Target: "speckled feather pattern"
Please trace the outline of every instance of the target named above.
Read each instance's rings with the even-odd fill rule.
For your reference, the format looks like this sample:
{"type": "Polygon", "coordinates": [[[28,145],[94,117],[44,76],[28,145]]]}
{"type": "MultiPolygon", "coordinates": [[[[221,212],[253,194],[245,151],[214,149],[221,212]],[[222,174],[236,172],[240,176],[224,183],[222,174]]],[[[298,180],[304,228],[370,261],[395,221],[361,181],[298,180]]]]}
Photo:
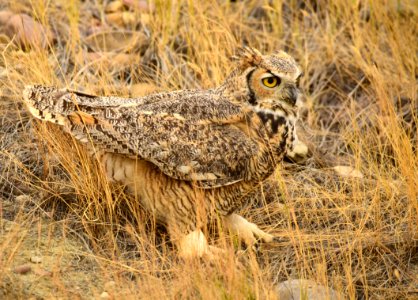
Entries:
{"type": "Polygon", "coordinates": [[[245,195],[272,173],[287,151],[291,150],[295,137],[296,108],[288,105],[289,101],[280,99],[292,94],[284,87],[264,100],[257,98],[258,90],[249,88],[249,78],[255,71],[264,70],[273,74],[289,74],[292,81],[300,72],[293,58],[282,51],[265,57],[254,49],[246,48],[239,55],[237,67],[220,87],[208,90],[184,90],[154,94],[146,97],[129,99],[114,97],[100,97],[69,90],[37,85],[27,87],[24,92],[24,100],[29,110],[36,118],[57,124],[81,142],[101,153],[101,158],[110,179],[121,182],[140,198],[146,208],[154,212],[158,219],[170,225],[180,226],[186,231],[198,227],[197,199],[203,199],[203,206],[209,211],[215,210],[224,215],[230,214],[240,206],[245,195]]]}

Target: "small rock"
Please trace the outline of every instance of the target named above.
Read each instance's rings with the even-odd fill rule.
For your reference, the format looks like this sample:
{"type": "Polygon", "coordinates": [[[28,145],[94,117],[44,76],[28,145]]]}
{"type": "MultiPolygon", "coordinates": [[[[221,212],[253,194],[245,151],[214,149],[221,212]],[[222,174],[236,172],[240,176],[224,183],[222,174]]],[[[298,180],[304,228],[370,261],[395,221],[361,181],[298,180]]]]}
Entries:
{"type": "Polygon", "coordinates": [[[393,271],[394,276],[396,277],[399,282],[402,282],[402,277],[398,269],[396,267],[393,271]]]}
{"type": "Polygon", "coordinates": [[[332,300],[344,299],[343,295],[330,288],[320,285],[315,282],[310,280],[298,279],[293,279],[282,282],[277,285],[277,290],[278,298],[282,300],[300,300],[304,299],[315,300],[321,300],[334,299],[332,300]]]}
{"type": "Polygon", "coordinates": [[[134,13],[126,11],[128,12],[122,12],[122,18],[124,25],[134,25],[137,21],[137,19],[134,13]]]}
{"type": "Polygon", "coordinates": [[[106,292],[102,292],[100,296],[100,299],[111,299],[111,298],[110,294],[106,292]]]}
{"type": "Polygon", "coordinates": [[[140,45],[145,45],[145,46],[149,44],[148,38],[144,34],[136,32],[126,31],[111,31],[104,31],[93,34],[85,38],[84,41],[94,52],[109,52],[128,51],[140,45]]]}
{"type": "Polygon", "coordinates": [[[106,14],[106,22],[110,24],[118,27],[122,27],[124,25],[123,14],[122,12],[113,12],[115,13],[110,13],[106,14]]]}
{"type": "Polygon", "coordinates": [[[48,276],[52,276],[52,272],[46,270],[42,268],[35,268],[33,271],[36,275],[45,277],[48,276]]]}
{"type": "Polygon", "coordinates": [[[133,25],[137,23],[137,19],[134,13],[127,11],[123,11],[125,12],[114,12],[106,14],[106,20],[108,23],[117,27],[122,27],[126,25],[133,25]]]}
{"type": "Polygon", "coordinates": [[[123,4],[132,9],[138,10],[140,12],[153,12],[155,8],[153,5],[144,0],[122,0],[123,4]]]}
{"type": "Polygon", "coordinates": [[[104,284],[104,288],[105,292],[110,292],[110,293],[114,291],[116,286],[116,282],[114,281],[109,281],[104,284]]]}
{"type": "Polygon", "coordinates": [[[30,265],[24,264],[26,265],[21,265],[16,267],[14,270],[15,273],[20,274],[25,274],[31,271],[32,269],[30,265]]]}
{"type": "Polygon", "coordinates": [[[15,201],[20,204],[25,204],[23,203],[29,202],[31,201],[31,197],[28,195],[20,195],[15,197],[15,201]]]}
{"type": "Polygon", "coordinates": [[[11,11],[5,10],[4,11],[0,11],[0,26],[6,24],[7,22],[13,14],[11,11]]]}
{"type": "Polygon", "coordinates": [[[38,256],[31,256],[30,258],[30,262],[37,264],[41,263],[42,261],[42,257],[38,256]]]}
{"type": "Polygon", "coordinates": [[[106,4],[105,11],[106,13],[110,13],[119,11],[123,9],[124,3],[123,5],[122,1],[117,0],[110,2],[107,6],[106,4]]]}
{"type": "Polygon", "coordinates": [[[359,171],[349,166],[336,166],[332,168],[338,173],[336,174],[338,174],[345,177],[353,177],[362,179],[363,178],[363,174],[359,171]]]}
{"type": "Polygon", "coordinates": [[[52,41],[52,34],[47,30],[38,22],[28,15],[24,14],[15,14],[9,18],[5,26],[4,32],[11,38],[14,38],[14,41],[23,48],[47,48],[48,44],[52,41]]]}

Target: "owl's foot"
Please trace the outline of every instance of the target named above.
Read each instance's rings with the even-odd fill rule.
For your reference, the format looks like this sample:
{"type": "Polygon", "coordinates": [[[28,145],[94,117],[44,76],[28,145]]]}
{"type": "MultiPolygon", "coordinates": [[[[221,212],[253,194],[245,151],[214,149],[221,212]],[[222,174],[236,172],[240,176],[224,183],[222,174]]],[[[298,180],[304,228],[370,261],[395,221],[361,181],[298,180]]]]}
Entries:
{"type": "Polygon", "coordinates": [[[185,259],[192,259],[198,257],[198,258],[203,257],[207,257],[210,259],[214,259],[218,255],[222,253],[222,249],[209,245],[206,238],[201,230],[195,230],[186,235],[179,239],[177,246],[178,246],[179,256],[185,259]]]}
{"type": "Polygon", "coordinates": [[[299,163],[303,163],[308,158],[309,154],[309,149],[306,144],[299,140],[296,140],[295,144],[294,142],[293,150],[286,153],[286,157],[292,161],[299,163]]]}
{"type": "Polygon", "coordinates": [[[273,241],[274,237],[260,229],[257,225],[248,221],[244,218],[236,214],[230,214],[224,218],[224,224],[232,233],[236,235],[243,240],[243,241],[247,246],[252,247],[256,244],[259,239],[263,242],[268,243],[273,241]]]}

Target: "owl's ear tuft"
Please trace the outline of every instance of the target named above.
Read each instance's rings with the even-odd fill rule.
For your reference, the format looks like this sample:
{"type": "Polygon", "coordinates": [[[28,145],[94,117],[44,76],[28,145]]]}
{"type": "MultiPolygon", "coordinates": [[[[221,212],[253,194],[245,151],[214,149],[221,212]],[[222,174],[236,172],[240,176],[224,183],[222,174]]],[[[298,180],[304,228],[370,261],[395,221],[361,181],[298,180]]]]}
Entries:
{"type": "Polygon", "coordinates": [[[257,49],[250,47],[246,46],[244,47],[238,48],[236,55],[233,56],[232,59],[245,68],[249,66],[256,66],[260,64],[262,60],[263,60],[262,55],[257,49]]]}

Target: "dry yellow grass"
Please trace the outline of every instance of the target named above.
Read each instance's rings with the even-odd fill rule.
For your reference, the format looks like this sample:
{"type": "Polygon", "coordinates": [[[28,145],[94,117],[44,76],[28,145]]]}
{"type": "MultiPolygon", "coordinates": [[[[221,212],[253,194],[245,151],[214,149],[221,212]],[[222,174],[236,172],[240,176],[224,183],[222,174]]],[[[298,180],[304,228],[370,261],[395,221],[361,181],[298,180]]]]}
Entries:
{"type": "Polygon", "coordinates": [[[0,9],[28,13],[55,34],[55,41],[46,49],[22,50],[0,32],[0,290],[0,298],[98,298],[105,289],[115,298],[275,299],[274,284],[290,278],[310,279],[341,292],[347,299],[413,299],[418,297],[418,197],[417,126],[418,14],[416,1],[334,1],[330,4],[299,1],[245,1],[233,3],[225,1],[154,1],[154,12],[127,11],[119,26],[106,36],[86,37],[95,30],[94,26],[110,20],[101,1],[6,1],[0,3],[0,9]],[[219,84],[231,68],[230,55],[244,43],[266,52],[284,48],[298,60],[305,73],[302,83],[306,103],[301,112],[302,140],[309,144],[313,155],[304,166],[285,164],[273,179],[278,185],[256,196],[241,213],[281,239],[281,243],[263,246],[259,253],[234,254],[234,245],[221,235],[212,235],[213,243],[224,244],[228,254],[218,261],[183,262],[178,259],[164,232],[120,187],[109,186],[98,167],[74,141],[51,126],[46,126],[32,120],[22,106],[21,96],[24,85],[34,83],[51,84],[122,96],[137,95],[156,86],[160,90],[209,87],[219,84]],[[43,262],[26,275],[14,273],[14,267],[27,263],[32,255],[41,255],[43,262]],[[331,167],[347,164],[362,172],[363,178],[339,176],[331,167]]]}

